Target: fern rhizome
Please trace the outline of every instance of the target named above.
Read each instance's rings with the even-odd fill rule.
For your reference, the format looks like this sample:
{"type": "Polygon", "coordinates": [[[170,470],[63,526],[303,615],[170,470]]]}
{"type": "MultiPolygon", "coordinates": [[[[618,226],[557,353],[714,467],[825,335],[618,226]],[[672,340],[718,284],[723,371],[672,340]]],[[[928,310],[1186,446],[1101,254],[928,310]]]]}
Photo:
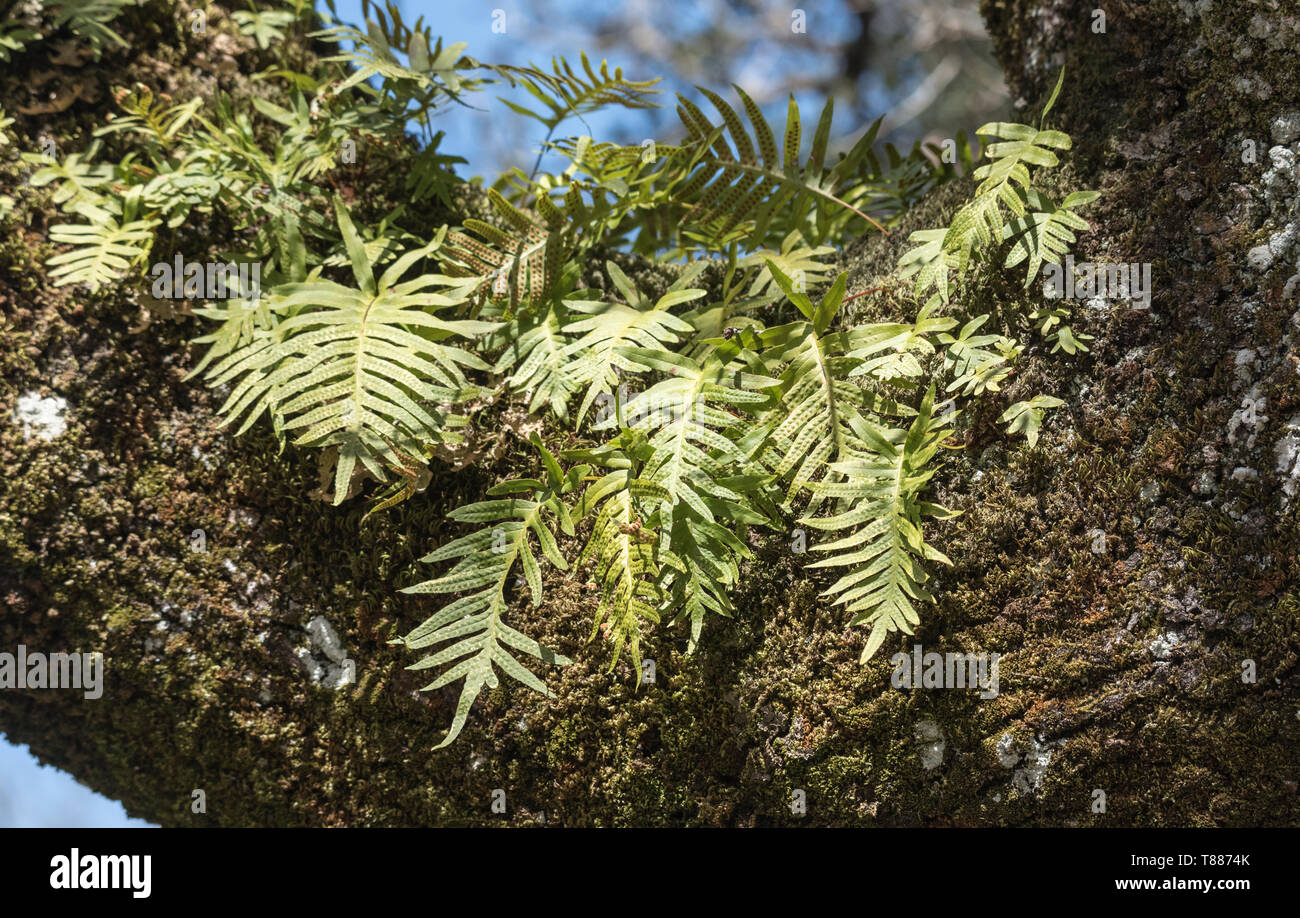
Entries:
{"type": "MultiPolygon", "coordinates": [[[[603,63],[554,61],[549,68],[486,65],[403,18],[394,6],[367,2],[364,29],[326,22],[312,37],[339,49],[301,73],[282,59],[263,78],[285,86],[280,104],[261,97],[176,101],[141,87],[117,92],[122,114],[101,128],[91,149],[60,158],[24,153],[67,217],[50,235],[66,249],[49,260],[56,283],[98,287],[128,279],[147,287],[151,252],[172,230],[221,215],[244,245],[219,260],[260,263],[263,289],[203,304],[205,357],[193,371],[223,393],[222,419],[240,431],[268,422],[281,442],[321,450],[332,464],[336,505],[377,479],[376,510],[415,496],[436,453],[463,440],[472,403],[513,398],[544,424],[530,436],[535,472],[501,482],[450,515],[463,533],[422,558],[431,577],[404,590],[436,598],[436,610],[399,642],[428,654],[412,666],[435,674],[427,689],[462,684],[445,745],[462,731],[475,698],[504,674],[543,694],[550,690],[529,665],[569,662],[510,625],[511,603],[544,604],[545,567],[578,574],[593,588],[593,635],[606,634],[614,662],[626,650],[639,677],[645,628],[680,624],[692,649],[711,616],[730,616],[755,529],[807,538],[808,564],[850,623],[867,627],[864,662],[895,632],[911,634],[930,595],[932,565],[950,563],[926,527],[952,514],[926,497],[957,417],[972,400],[993,398],[1027,344],[1016,335],[1038,335],[1069,355],[1087,347],[1059,306],[968,314],[954,291],[1004,269],[1023,269],[1028,288],[1044,263],[1058,262],[1087,223],[1075,213],[1097,194],[1077,191],[1056,204],[1032,180],[1071,146],[1066,134],[1040,126],[996,122],[980,128],[980,163],[961,134],[946,152],[916,145],[906,154],[877,141],[878,121],[847,151],[831,155],[832,102],[808,125],[791,96],[779,136],[755,102],[737,87],[738,106],[703,88],[711,113],[678,95],[679,140],[629,146],[559,135],[561,126],[603,107],[656,107],[659,90],[603,63]],[[482,192],[487,211],[418,238],[403,206],[370,225],[356,222],[329,175],[365,145],[408,144],[408,206],[453,209],[465,187],[429,124],[439,108],[492,85],[523,88],[535,104],[504,103],[545,128],[544,151],[568,164],[560,173],[510,171],[482,192]],[[885,232],[925,193],[965,172],[977,184],[948,226],[916,232],[894,272],[898,302],[915,301],[914,317],[855,325],[846,318],[847,274],[833,272],[838,247],[866,233],[885,232]],[[656,262],[677,279],[649,292],[618,265],[656,262]],[[124,152],[121,162],[97,162],[103,143],[124,152]],[[424,143],[409,145],[410,124],[424,143]]],[[[272,48],[291,29],[307,32],[312,13],[301,3],[240,14],[228,25],[272,48]]],[[[1008,407],[1001,418],[1033,444],[1054,397],[1043,395],[1008,407]]],[[[111,42],[107,13],[127,4],[62,4],[62,10],[93,9],[91,36],[111,42]]]]}

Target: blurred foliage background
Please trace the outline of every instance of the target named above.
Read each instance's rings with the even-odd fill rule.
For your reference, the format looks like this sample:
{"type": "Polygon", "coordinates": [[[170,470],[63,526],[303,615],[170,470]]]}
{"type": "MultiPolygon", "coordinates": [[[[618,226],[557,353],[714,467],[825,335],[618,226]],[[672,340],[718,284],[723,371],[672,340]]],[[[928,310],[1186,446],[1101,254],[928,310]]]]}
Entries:
{"type": "MultiPolygon", "coordinates": [[[[700,102],[694,86],[703,84],[727,97],[730,84],[739,84],[758,102],[771,122],[783,125],[786,101],[792,92],[806,117],[814,117],[828,95],[836,98],[835,147],[846,149],[879,115],[886,115],[880,137],[904,149],[916,140],[938,141],[1010,113],[1007,91],[974,0],[807,0],[796,7],[776,0],[624,0],[598,7],[576,0],[523,0],[483,5],[432,0],[402,0],[396,4],[409,22],[421,16],[445,42],[468,42],[467,54],[489,63],[548,66],[552,57],[564,55],[576,66],[579,51],[586,50],[596,63],[602,56],[632,79],[660,78],[662,108],[642,112],[614,111],[562,124],[556,136],[589,134],[603,140],[632,144],[651,138],[670,143],[680,135],[673,94],[679,91],[700,102]]],[[[435,127],[447,133],[441,149],[469,160],[467,174],[493,176],[509,166],[529,167],[544,136],[536,125],[485,98],[470,97],[467,106],[447,106],[435,127]]],[[[340,18],[361,22],[361,0],[337,0],[340,18]]],[[[499,87],[495,95],[525,104],[531,101],[523,91],[499,87]]]]}

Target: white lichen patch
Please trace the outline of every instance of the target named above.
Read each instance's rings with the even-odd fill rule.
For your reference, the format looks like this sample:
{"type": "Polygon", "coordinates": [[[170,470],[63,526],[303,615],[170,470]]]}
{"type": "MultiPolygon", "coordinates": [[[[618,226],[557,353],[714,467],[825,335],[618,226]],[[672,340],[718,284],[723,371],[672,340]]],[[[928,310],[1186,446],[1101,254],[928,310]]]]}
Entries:
{"type": "Polygon", "coordinates": [[[1148,647],[1149,652],[1158,660],[1166,661],[1172,656],[1173,652],[1182,642],[1182,638],[1175,632],[1169,631],[1157,636],[1148,647]]]}
{"type": "Polygon", "coordinates": [[[1272,122],[1271,133],[1273,141],[1277,144],[1288,144],[1300,140],[1300,110],[1281,114],[1272,122]]]}
{"type": "Polygon", "coordinates": [[[1007,733],[1000,737],[995,749],[995,755],[1000,765],[1005,768],[1014,768],[1019,762],[1021,757],[1016,747],[1015,741],[1011,734],[1007,733]]]}
{"type": "Polygon", "coordinates": [[[1282,489],[1286,499],[1293,498],[1300,487],[1300,448],[1300,415],[1292,417],[1286,424],[1286,432],[1274,446],[1275,466],[1276,471],[1284,476],[1282,489]]]}
{"type": "Polygon", "coordinates": [[[926,720],[917,724],[915,728],[915,736],[921,744],[920,753],[922,766],[928,771],[938,768],[942,763],[946,747],[946,742],[938,725],[933,720],[926,720]]]}
{"type": "MultiPolygon", "coordinates": [[[[1004,768],[1014,769],[1011,782],[1013,788],[1020,796],[1029,796],[1034,794],[1042,787],[1052,756],[1052,742],[1040,742],[1037,737],[1030,737],[1026,747],[1022,749],[1020,745],[1010,733],[1005,733],[999,739],[995,747],[995,755],[999,764],[1004,768]]],[[[995,800],[1001,800],[999,795],[995,800]]]]}
{"type": "Polygon", "coordinates": [[[355,665],[349,658],[336,630],[324,616],[317,616],[308,622],[305,628],[309,647],[299,647],[295,652],[304,671],[312,682],[334,690],[355,682],[355,665]]]}
{"type": "Polygon", "coordinates": [[[1232,415],[1227,426],[1227,441],[1234,446],[1244,439],[1247,449],[1253,448],[1259,431],[1268,420],[1268,416],[1263,413],[1267,406],[1267,398],[1260,393],[1259,386],[1254,386],[1243,398],[1241,405],[1232,415]]]}
{"type": "Polygon", "coordinates": [[[64,433],[67,427],[67,401],[59,396],[42,397],[39,393],[32,391],[20,396],[12,416],[13,423],[22,429],[24,440],[35,438],[45,441],[50,441],[64,433]]]}
{"type": "Polygon", "coordinates": [[[1051,749],[1039,743],[1036,738],[1031,738],[1024,760],[1023,766],[1014,772],[1012,782],[1013,786],[1021,795],[1026,796],[1036,793],[1042,786],[1052,755],[1051,749]]]}

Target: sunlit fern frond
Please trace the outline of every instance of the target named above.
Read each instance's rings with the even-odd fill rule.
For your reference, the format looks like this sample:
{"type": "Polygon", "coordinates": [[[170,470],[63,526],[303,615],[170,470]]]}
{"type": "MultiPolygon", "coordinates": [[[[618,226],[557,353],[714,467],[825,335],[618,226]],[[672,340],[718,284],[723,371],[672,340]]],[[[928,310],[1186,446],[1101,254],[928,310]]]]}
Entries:
{"type": "Polygon", "coordinates": [[[952,378],[945,391],[958,393],[964,396],[977,396],[986,391],[998,392],[1001,384],[1011,373],[1011,363],[1023,349],[1016,341],[1000,334],[975,334],[991,318],[987,313],[966,322],[955,337],[946,331],[939,336],[939,343],[944,346],[944,370],[952,378]]]}
{"type": "Polygon", "coordinates": [[[848,212],[880,230],[881,224],[840,197],[841,186],[872,145],[879,122],[869,130],[839,162],[826,165],[833,103],[829,98],[813,134],[809,158],[801,163],[799,155],[802,128],[798,107],[792,95],[787,106],[787,122],[780,151],[772,129],[755,102],[741,89],[735,86],[753,131],[752,135],[734,109],[721,97],[707,89],[700,88],[722,117],[722,126],[715,126],[692,101],[679,94],[677,111],[689,140],[675,156],[679,180],[672,197],[688,207],[683,220],[715,241],[727,238],[739,226],[751,246],[764,245],[770,237],[776,245],[792,229],[808,229],[815,245],[824,240],[814,229],[821,223],[806,220],[809,213],[832,208],[848,212]]]}
{"type": "Polygon", "coordinates": [[[822,477],[832,463],[845,461],[855,454],[854,424],[861,412],[874,406],[874,397],[848,377],[859,361],[848,356],[856,342],[853,332],[830,332],[830,326],[843,301],[848,276],[842,273],[816,306],[773,262],[768,267],[779,286],[806,319],[762,331],[759,336],[767,361],[779,375],[779,399],[762,420],[769,431],[764,458],[778,478],[788,482],[787,500],[793,500],[809,483],[822,477]]]}
{"type": "Polygon", "coordinates": [[[417,649],[445,645],[407,669],[418,670],[448,667],[421,691],[431,691],[464,679],[451,728],[435,749],[449,745],[463,729],[472,705],[484,687],[495,688],[499,684],[497,669],[546,697],[554,693],[516,657],[514,652],[527,654],[546,663],[561,665],[571,662],[511,627],[503,619],[508,608],[507,587],[514,583],[527,590],[535,607],[543,600],[543,577],[533,545],[557,571],[569,569],[556,541],[555,528],[572,537],[574,525],[562,496],[574,488],[586,469],[577,468],[565,475],[535,433],[532,441],[544,459],[543,477],[508,480],[488,490],[487,496],[496,498],[457,508],[447,515],[458,522],[482,524],[483,528],[449,542],[420,560],[431,565],[456,558],[456,564],[440,577],[403,589],[404,594],[467,594],[447,604],[399,641],[408,648],[417,649]]]}
{"type": "Polygon", "coordinates": [[[1028,262],[1024,286],[1027,290],[1036,278],[1042,265],[1059,261],[1069,252],[1076,240],[1073,230],[1084,231],[1089,229],[1088,222],[1074,213],[1074,209],[1086,205],[1100,196],[1096,191],[1074,192],[1067,196],[1059,207],[1047,196],[1032,188],[1019,193],[1026,206],[1026,213],[1007,224],[1003,231],[1003,240],[1015,240],[1004,262],[1005,269],[1015,267],[1023,262],[1028,262]]]}
{"type": "Polygon", "coordinates": [[[663,496],[645,501],[651,523],[661,534],[659,558],[662,563],[660,583],[672,597],[660,612],[678,610],[691,621],[691,645],[696,644],[706,612],[730,615],[728,592],[738,582],[740,561],[752,554],[734,531],[739,524],[772,524],[758,508],[755,496],[770,479],[728,435],[748,427],[751,414],[771,402],[769,391],[779,380],[728,367],[738,347],[728,341],[699,361],[663,349],[619,348],[617,353],[631,364],[633,372],[662,374],[667,377],[631,398],[595,429],[623,426],[646,435],[647,455],[639,477],[658,486],[663,496]]]}
{"type": "Polygon", "coordinates": [[[198,96],[184,103],[175,103],[164,94],[156,95],[148,87],[140,86],[132,91],[122,92],[117,103],[124,113],[113,118],[111,122],[95,131],[96,137],[119,133],[130,133],[141,139],[147,144],[164,150],[173,147],[178,135],[193,118],[203,104],[198,96]]]}
{"type": "Polygon", "coordinates": [[[580,53],[581,69],[577,71],[564,57],[552,58],[550,72],[535,66],[498,65],[491,69],[507,78],[511,84],[522,85],[546,110],[539,112],[505,99],[500,100],[513,111],[536,120],[552,130],[568,117],[586,115],[610,105],[630,109],[646,109],[659,107],[652,97],[661,91],[653,88],[660,79],[641,81],[624,78],[622,68],[615,67],[612,73],[605,59],[594,69],[585,51],[580,53]]]}
{"type": "Polygon", "coordinates": [[[50,227],[50,237],[53,242],[75,247],[70,251],[53,256],[45,262],[51,268],[50,277],[55,278],[55,287],[84,282],[93,292],[120,280],[135,266],[144,262],[153,244],[154,230],[160,223],[155,219],[132,220],[122,224],[114,217],[108,216],[101,222],[86,224],[61,224],[50,227]]]}
{"type": "Polygon", "coordinates": [[[565,354],[571,339],[562,331],[567,322],[567,312],[562,303],[555,302],[543,315],[513,319],[501,332],[506,344],[492,372],[500,374],[510,372],[505,384],[513,391],[523,393],[529,398],[528,411],[535,414],[545,406],[559,419],[568,420],[569,403],[579,384],[574,380],[570,363],[565,354]]]}
{"type": "Polygon", "coordinates": [[[301,431],[295,443],[338,447],[334,502],[344,500],[358,462],[380,481],[386,480],[383,465],[401,463],[399,452],[417,453],[423,444],[457,442],[466,419],[450,408],[478,390],[466,380],[463,368],[489,369],[487,363],[466,349],[443,343],[454,335],[471,340],[496,328],[491,322],[440,319],[435,312],[463,301],[449,286],[453,279],[427,274],[405,282],[398,281],[410,267],[434,252],[442,240],[441,233],[429,246],[401,255],[377,281],[362,244],[341,201],[334,201],[357,286],[351,287],[317,277],[271,289],[271,310],[281,317],[271,334],[254,338],[216,362],[205,374],[210,386],[234,385],[221,411],[227,425],[243,418],[241,433],[266,411],[271,413],[278,431],[301,431]]]}
{"type": "Polygon", "coordinates": [[[390,0],[382,6],[373,0],[363,0],[362,11],[366,19],[365,31],[346,25],[333,25],[311,36],[342,46],[347,42],[351,48],[342,48],[339,54],[325,58],[325,62],[340,62],[355,67],[340,83],[338,92],[358,85],[366,87],[375,76],[382,79],[388,91],[429,104],[440,94],[454,95],[482,81],[467,79],[458,68],[468,44],[463,42],[443,46],[441,38],[433,39],[430,27],[423,25],[423,16],[411,27],[403,21],[401,10],[390,0]],[[404,64],[399,54],[407,57],[404,64]]]}
{"type": "Polygon", "coordinates": [[[925,517],[946,518],[952,513],[919,497],[935,470],[930,461],[951,431],[933,413],[934,388],[930,388],[908,430],[888,430],[860,421],[857,432],[870,449],[870,455],[834,465],[842,480],[812,483],[810,487],[822,496],[851,500],[848,510],[829,517],[805,516],[800,522],[814,529],[837,534],[841,537],[809,546],[812,551],[829,553],[829,557],[811,564],[808,568],[845,567],[851,568],[823,593],[854,614],[850,625],[868,624],[873,628],[860,659],[866,663],[892,631],[910,634],[920,621],[915,602],[934,600],[924,585],[929,579],[923,562],[951,563],[944,554],[923,540],[922,525],[925,517]]]}
{"type": "Polygon", "coordinates": [[[641,644],[643,622],[658,623],[666,595],[658,583],[657,532],[645,526],[645,502],[663,500],[666,496],[662,488],[637,476],[636,470],[644,459],[645,437],[626,430],[615,442],[594,450],[578,450],[564,455],[590,460],[612,470],[586,488],[575,512],[579,519],[591,519],[592,531],[577,563],[580,568],[592,564],[594,581],[599,592],[599,603],[593,626],[592,637],[602,630],[612,645],[611,669],[616,663],[625,646],[628,650],[639,681],[641,672],[641,644]]]}
{"type": "Polygon", "coordinates": [[[569,323],[562,330],[568,336],[578,336],[562,353],[570,368],[570,381],[586,390],[575,420],[579,425],[596,399],[603,395],[607,404],[612,401],[619,383],[618,371],[628,371],[632,367],[617,349],[625,347],[655,348],[673,344],[694,332],[692,326],[669,311],[672,307],[701,298],[706,291],[688,286],[698,273],[698,268],[684,272],[653,305],[612,261],[605,266],[611,282],[624,299],[624,303],[574,299],[565,299],[565,307],[589,317],[569,323]]]}
{"type": "Polygon", "coordinates": [[[534,309],[547,298],[559,276],[566,253],[563,218],[557,211],[551,212],[549,224],[540,223],[511,204],[496,189],[489,189],[488,196],[492,205],[508,225],[509,229],[502,229],[477,219],[466,219],[463,226],[472,233],[450,232],[443,252],[444,270],[449,276],[465,278],[472,293],[489,297],[494,301],[509,304],[509,315],[518,310],[520,303],[534,309]]]}
{"type": "Polygon", "coordinates": [[[67,213],[76,213],[95,223],[108,223],[114,214],[121,215],[121,206],[103,191],[113,180],[115,172],[113,165],[93,163],[100,149],[100,143],[96,139],[84,153],[71,153],[59,163],[42,154],[22,153],[22,159],[27,163],[41,166],[29,177],[29,184],[35,188],[58,182],[52,201],[67,213]]]}

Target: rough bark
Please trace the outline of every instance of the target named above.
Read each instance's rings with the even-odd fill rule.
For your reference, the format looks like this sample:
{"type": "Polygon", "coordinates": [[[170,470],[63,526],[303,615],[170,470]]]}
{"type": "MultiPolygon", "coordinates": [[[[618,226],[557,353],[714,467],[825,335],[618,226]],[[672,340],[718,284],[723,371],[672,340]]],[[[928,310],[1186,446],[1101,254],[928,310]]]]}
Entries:
{"type": "MultiPolygon", "coordinates": [[[[11,422],[0,431],[0,646],[104,651],[108,689],[98,702],[71,692],[0,692],[0,731],[142,817],[167,825],[677,825],[1253,825],[1297,823],[1300,725],[1296,515],[1300,426],[1297,222],[1300,12],[1293,2],[1102,2],[1106,32],[1096,33],[1093,1],[988,0],[983,11],[1023,116],[1035,115],[1063,62],[1068,76],[1052,120],[1077,140],[1058,183],[1104,190],[1075,256],[1081,261],[1152,263],[1152,309],[1111,301],[1077,309],[1093,351],[1073,358],[1030,350],[1007,401],[1045,391],[1065,399],[1033,451],[1001,435],[992,406],[941,477],[940,499],[966,513],[934,531],[956,566],[943,572],[916,640],[928,649],[1000,651],[1000,695],[891,689],[890,643],[865,669],[856,662],[863,635],[825,604],[783,537],[769,538],[747,576],[735,621],[712,620],[695,655],[684,654],[684,634],[659,628],[645,653],[656,661],[657,681],[638,690],[625,664],[610,670],[600,642],[586,643],[593,602],[578,580],[553,582],[543,611],[518,610],[525,630],[578,661],[548,674],[556,699],[509,686],[485,695],[456,744],[431,753],[450,720],[457,690],[420,696],[407,653],[386,642],[427,615],[427,601],[394,593],[421,575],[414,560],[448,534],[442,515],[502,472],[520,449],[508,434],[467,471],[436,466],[434,484],[417,499],[362,523],[363,508],[307,499],[317,480],[311,456],[276,452],[267,434],[235,440],[213,426],[214,397],[183,378],[198,320],[157,321],[140,333],[129,295],[54,290],[42,267],[53,210],[46,193],[24,188],[12,157],[2,169],[19,203],[0,241],[4,418],[32,390],[69,401],[68,430],[47,442],[11,422]],[[334,625],[359,683],[334,691],[311,678],[329,663],[304,626],[319,615],[334,625]],[[191,791],[206,791],[207,814],[191,813],[191,791]],[[807,815],[791,814],[793,790],[806,791],[807,815]],[[506,791],[507,814],[489,811],[495,788],[506,791]],[[192,530],[204,530],[207,552],[191,551],[192,530]],[[1255,142],[1257,163],[1242,162],[1244,140],[1255,142]],[[1093,812],[1094,790],[1106,792],[1106,813],[1093,812]]],[[[255,51],[224,28],[219,12],[204,43],[184,31],[183,8],[155,2],[131,19],[133,49],[82,69],[101,93],[59,115],[18,119],[24,150],[45,130],[76,149],[110,108],[107,87],[133,78],[157,85],[247,88],[255,51]]],[[[968,188],[955,184],[926,201],[892,237],[863,239],[845,254],[853,291],[888,273],[910,229],[943,224],[968,188]]],[[[886,296],[868,307],[885,315],[915,308],[886,296]]],[[[22,98],[21,74],[7,73],[4,98],[22,98]]],[[[1021,297],[1013,286],[981,295],[1021,297]]]]}

